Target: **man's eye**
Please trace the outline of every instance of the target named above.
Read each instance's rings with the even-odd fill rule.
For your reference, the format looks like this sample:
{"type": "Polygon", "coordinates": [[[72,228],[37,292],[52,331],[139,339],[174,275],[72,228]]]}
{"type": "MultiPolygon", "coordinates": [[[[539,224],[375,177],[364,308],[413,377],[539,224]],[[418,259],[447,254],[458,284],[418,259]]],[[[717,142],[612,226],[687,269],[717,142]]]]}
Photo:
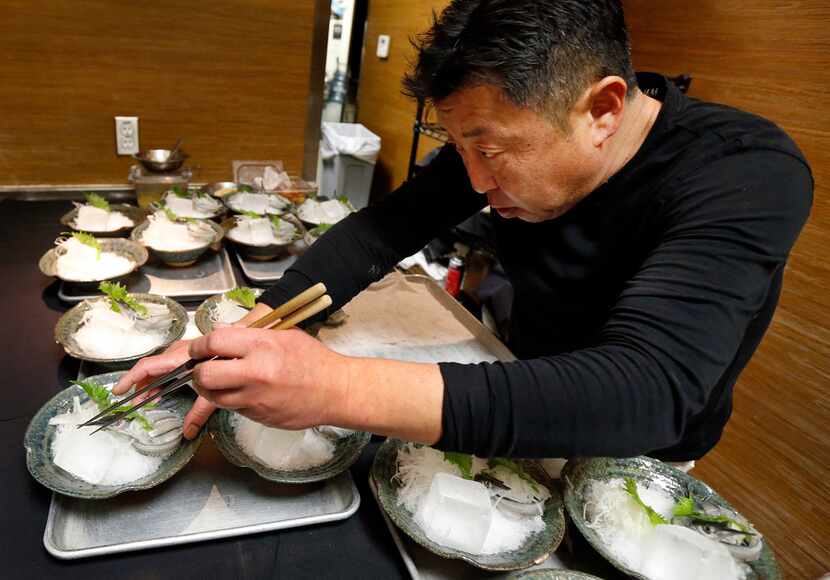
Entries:
{"type": "Polygon", "coordinates": [[[499,152],[489,151],[480,151],[481,155],[486,159],[491,159],[495,157],[499,154],[499,152]]]}

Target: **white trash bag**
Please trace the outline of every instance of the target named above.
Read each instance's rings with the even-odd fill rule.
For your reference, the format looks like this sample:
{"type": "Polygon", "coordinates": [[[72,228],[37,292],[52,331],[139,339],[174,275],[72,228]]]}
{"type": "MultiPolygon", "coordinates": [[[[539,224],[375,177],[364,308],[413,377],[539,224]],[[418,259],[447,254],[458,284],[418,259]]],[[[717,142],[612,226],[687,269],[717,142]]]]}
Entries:
{"type": "Polygon", "coordinates": [[[339,154],[350,155],[372,164],[376,162],[381,146],[381,139],[361,124],[326,122],[322,122],[322,131],[321,156],[325,161],[339,154]]]}

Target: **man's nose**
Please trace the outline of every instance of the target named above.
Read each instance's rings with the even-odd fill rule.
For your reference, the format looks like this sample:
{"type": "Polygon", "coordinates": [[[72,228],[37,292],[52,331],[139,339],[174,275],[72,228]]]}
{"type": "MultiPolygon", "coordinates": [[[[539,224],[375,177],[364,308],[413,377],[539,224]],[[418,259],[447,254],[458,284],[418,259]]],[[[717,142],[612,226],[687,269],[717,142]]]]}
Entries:
{"type": "Polygon", "coordinates": [[[484,194],[489,191],[497,188],[496,180],[484,161],[480,153],[474,151],[463,157],[470,181],[474,190],[479,193],[484,194]]]}

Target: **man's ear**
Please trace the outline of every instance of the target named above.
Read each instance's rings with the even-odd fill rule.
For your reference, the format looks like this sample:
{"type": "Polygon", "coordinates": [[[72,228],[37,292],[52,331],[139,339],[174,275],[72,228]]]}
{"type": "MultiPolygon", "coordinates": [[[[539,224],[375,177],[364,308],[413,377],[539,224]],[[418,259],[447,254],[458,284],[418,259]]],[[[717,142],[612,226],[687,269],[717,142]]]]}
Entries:
{"type": "Polygon", "coordinates": [[[581,108],[588,114],[588,121],[591,133],[591,142],[594,147],[602,147],[607,140],[617,132],[622,121],[625,100],[628,90],[627,83],[619,76],[608,76],[593,84],[582,97],[583,102],[581,108]]]}

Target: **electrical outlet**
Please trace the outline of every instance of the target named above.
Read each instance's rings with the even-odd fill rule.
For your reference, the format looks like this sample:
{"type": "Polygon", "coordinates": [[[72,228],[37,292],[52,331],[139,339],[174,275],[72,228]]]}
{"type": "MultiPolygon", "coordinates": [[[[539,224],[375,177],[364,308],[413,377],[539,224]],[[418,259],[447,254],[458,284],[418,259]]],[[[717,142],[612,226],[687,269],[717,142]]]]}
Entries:
{"type": "Polygon", "coordinates": [[[115,116],[115,127],[116,147],[118,155],[131,155],[139,152],[139,136],[138,117],[115,116]]]}
{"type": "Polygon", "coordinates": [[[379,35],[378,40],[376,53],[378,58],[383,59],[387,59],[389,55],[389,51],[391,39],[389,35],[379,35]]]}

